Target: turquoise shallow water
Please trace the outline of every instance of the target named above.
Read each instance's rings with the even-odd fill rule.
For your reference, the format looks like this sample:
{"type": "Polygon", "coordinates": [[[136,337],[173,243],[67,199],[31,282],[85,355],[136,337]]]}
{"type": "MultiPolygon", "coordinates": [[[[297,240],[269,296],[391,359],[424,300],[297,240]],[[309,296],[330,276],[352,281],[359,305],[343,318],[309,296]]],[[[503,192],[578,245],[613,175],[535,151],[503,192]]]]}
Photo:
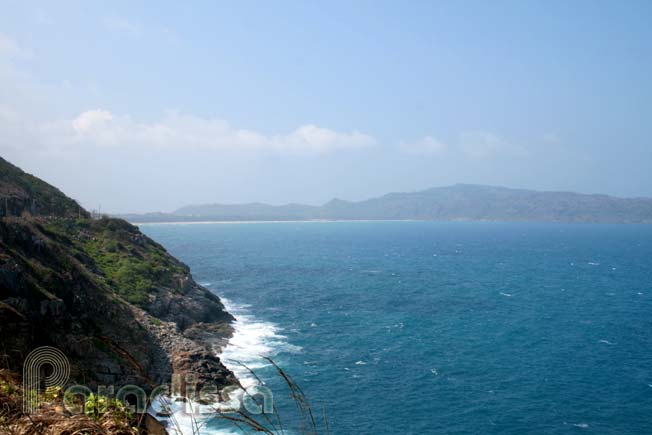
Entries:
{"type": "MultiPolygon", "coordinates": [[[[272,355],[298,381],[317,409],[326,405],[332,434],[652,434],[652,226],[477,223],[393,222],[338,222],[334,223],[296,223],[144,225],[140,228],[189,265],[196,279],[223,296],[240,321],[242,332],[230,354],[254,364],[258,352],[272,355]]],[[[292,413],[284,390],[269,368],[261,367],[260,374],[276,394],[276,404],[292,413]]]]}

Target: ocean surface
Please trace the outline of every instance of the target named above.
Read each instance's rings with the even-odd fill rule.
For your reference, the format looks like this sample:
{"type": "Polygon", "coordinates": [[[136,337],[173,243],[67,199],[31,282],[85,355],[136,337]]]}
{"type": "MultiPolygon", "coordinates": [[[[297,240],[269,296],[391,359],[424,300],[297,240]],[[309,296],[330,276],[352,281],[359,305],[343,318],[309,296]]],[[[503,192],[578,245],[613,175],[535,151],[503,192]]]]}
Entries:
{"type": "MultiPolygon", "coordinates": [[[[174,224],[141,225],[141,229],[189,265],[196,280],[223,297],[228,309],[237,317],[236,334],[222,357],[251,365],[275,394],[274,401],[288,423],[296,413],[281,379],[258,355],[270,355],[298,382],[321,419],[325,407],[332,435],[418,434],[632,434],[652,434],[652,226],[507,223],[365,222],[174,224]]],[[[239,433],[209,421],[205,433],[239,433]]],[[[253,380],[233,363],[228,364],[248,383],[253,380]]]]}

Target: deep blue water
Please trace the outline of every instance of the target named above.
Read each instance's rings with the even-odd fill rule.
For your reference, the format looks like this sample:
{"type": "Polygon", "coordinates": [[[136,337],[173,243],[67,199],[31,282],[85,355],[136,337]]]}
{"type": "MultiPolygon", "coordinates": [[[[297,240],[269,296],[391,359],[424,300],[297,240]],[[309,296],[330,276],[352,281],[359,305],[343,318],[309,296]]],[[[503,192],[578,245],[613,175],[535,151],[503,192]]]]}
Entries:
{"type": "MultiPolygon", "coordinates": [[[[264,342],[251,341],[254,348],[270,354],[297,380],[320,413],[325,404],[332,434],[652,434],[652,226],[478,223],[395,222],[338,222],[334,223],[297,223],[144,225],[140,228],[191,267],[194,277],[225,298],[243,321],[254,325],[264,342]],[[265,327],[280,329],[265,333],[265,327]]],[[[272,387],[281,410],[293,413],[280,382],[269,368],[261,368],[262,378],[272,387]]]]}

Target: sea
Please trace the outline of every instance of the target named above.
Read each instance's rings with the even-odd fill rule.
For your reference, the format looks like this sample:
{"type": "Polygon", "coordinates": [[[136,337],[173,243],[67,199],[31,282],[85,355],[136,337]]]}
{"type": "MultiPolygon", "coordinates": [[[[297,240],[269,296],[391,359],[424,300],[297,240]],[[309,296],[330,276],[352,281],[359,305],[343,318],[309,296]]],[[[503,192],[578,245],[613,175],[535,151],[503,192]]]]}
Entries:
{"type": "MultiPolygon", "coordinates": [[[[245,384],[264,384],[273,394],[274,403],[286,434],[302,434],[300,414],[281,375],[263,356],[271,357],[298,385],[309,401],[319,432],[344,435],[437,434],[572,434],[623,435],[652,434],[652,226],[543,223],[378,221],[370,222],[324,222],[141,224],[140,228],[190,267],[195,280],[220,296],[236,319],[235,334],[220,356],[245,384]],[[240,364],[244,364],[256,373],[257,379],[240,364]]],[[[230,423],[214,418],[203,423],[200,432],[213,435],[242,433],[230,423]]]]}

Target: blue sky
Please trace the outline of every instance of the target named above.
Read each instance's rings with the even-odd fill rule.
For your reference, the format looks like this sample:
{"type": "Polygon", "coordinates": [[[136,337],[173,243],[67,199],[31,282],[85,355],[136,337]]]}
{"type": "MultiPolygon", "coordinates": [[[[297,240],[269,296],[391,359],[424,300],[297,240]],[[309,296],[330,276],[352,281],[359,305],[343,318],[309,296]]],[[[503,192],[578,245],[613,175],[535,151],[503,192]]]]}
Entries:
{"type": "Polygon", "coordinates": [[[169,210],[191,203],[221,202],[322,203],[334,197],[357,200],[393,191],[407,191],[460,182],[540,189],[606,193],[623,196],[652,196],[652,25],[651,1],[341,2],[137,2],[2,2],[0,18],[0,155],[57,185],[86,206],[115,212],[169,210]]]}

